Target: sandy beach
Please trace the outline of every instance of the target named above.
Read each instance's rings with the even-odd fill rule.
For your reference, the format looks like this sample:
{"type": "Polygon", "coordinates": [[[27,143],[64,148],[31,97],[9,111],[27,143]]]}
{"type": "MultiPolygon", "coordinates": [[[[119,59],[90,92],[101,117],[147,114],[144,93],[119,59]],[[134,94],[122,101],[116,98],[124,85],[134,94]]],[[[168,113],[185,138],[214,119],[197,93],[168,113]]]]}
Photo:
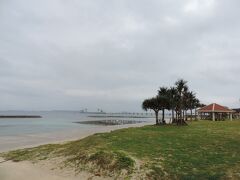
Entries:
{"type": "Polygon", "coordinates": [[[64,131],[51,133],[33,134],[18,136],[8,136],[0,137],[0,152],[5,152],[11,150],[20,149],[30,147],[32,147],[44,144],[55,143],[62,143],[60,142],[75,140],[80,139],[86,137],[95,133],[107,132],[123,128],[134,127],[138,127],[150,124],[152,124],[152,122],[143,122],[145,123],[129,124],[122,125],[108,126],[98,126],[97,128],[93,128],[78,130],[80,129],[74,129],[70,131],[64,131]]]}
{"type": "MultiPolygon", "coordinates": [[[[44,163],[34,164],[30,162],[21,162],[15,163],[17,162],[6,161],[8,162],[0,163],[0,179],[3,180],[55,180],[77,180],[81,179],[85,180],[89,179],[96,180],[100,180],[104,179],[107,180],[110,178],[106,178],[95,176],[95,175],[84,172],[77,174],[70,170],[66,170],[54,169],[54,168],[53,164],[48,163],[44,163]]],[[[0,158],[0,161],[4,160],[0,158]]]]}
{"type": "MultiPolygon", "coordinates": [[[[0,158],[0,180],[17,180],[21,179],[28,180],[36,179],[34,180],[65,180],[88,179],[100,180],[106,178],[99,177],[91,174],[85,173],[76,174],[70,170],[63,170],[55,169],[52,163],[48,163],[44,162],[44,164],[39,163],[35,164],[28,162],[17,162],[8,161],[4,162],[4,160],[0,158]]],[[[56,143],[62,143],[67,141],[80,139],[95,133],[108,132],[119,129],[123,128],[134,127],[138,127],[146,125],[151,123],[142,123],[138,124],[133,124],[113,126],[101,126],[97,129],[93,130],[87,130],[80,132],[75,131],[67,132],[61,132],[53,134],[44,134],[40,136],[31,136],[23,137],[15,139],[14,138],[6,140],[3,143],[1,138],[0,140],[1,144],[6,146],[0,146],[0,151],[2,152],[10,150],[23,148],[32,147],[43,144],[56,143]]]]}

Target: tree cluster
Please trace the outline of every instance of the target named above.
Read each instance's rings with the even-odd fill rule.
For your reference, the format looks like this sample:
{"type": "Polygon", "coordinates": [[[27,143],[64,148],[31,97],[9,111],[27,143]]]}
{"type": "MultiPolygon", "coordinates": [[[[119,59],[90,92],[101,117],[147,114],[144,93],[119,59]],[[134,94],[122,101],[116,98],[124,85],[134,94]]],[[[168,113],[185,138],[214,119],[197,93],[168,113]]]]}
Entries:
{"type": "Polygon", "coordinates": [[[186,81],[182,79],[181,79],[176,82],[174,86],[169,88],[165,87],[160,87],[156,96],[152,98],[144,100],[142,104],[142,108],[147,111],[148,110],[153,110],[155,113],[156,119],[156,123],[157,125],[162,124],[166,124],[165,117],[165,110],[167,110],[171,111],[172,116],[170,122],[171,123],[175,123],[178,125],[186,125],[187,116],[187,112],[190,111],[191,115],[190,116],[191,121],[193,117],[193,111],[195,108],[195,120],[196,118],[196,109],[201,106],[200,101],[196,98],[196,94],[194,92],[190,91],[186,81]],[[161,121],[158,117],[159,111],[162,111],[162,118],[161,121]]]}

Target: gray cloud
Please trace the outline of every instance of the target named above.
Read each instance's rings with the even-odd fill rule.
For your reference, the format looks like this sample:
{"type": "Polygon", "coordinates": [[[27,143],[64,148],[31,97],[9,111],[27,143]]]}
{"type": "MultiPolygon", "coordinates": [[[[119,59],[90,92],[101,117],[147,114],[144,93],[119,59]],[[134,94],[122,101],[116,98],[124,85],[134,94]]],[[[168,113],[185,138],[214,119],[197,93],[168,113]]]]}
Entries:
{"type": "Polygon", "coordinates": [[[188,80],[190,86],[204,103],[217,102],[231,107],[240,106],[239,101],[240,81],[238,77],[240,66],[239,56],[240,38],[239,34],[240,26],[239,21],[240,15],[239,10],[240,2],[236,0],[225,1],[221,0],[167,0],[159,1],[155,0],[147,1],[142,0],[120,1],[92,0],[86,1],[44,0],[40,1],[30,0],[0,0],[0,81],[1,85],[0,92],[0,109],[35,109],[80,109],[86,107],[93,110],[100,107],[108,111],[140,111],[142,100],[155,94],[158,87],[163,85],[168,86],[172,85],[176,79],[181,78],[188,80]]]}

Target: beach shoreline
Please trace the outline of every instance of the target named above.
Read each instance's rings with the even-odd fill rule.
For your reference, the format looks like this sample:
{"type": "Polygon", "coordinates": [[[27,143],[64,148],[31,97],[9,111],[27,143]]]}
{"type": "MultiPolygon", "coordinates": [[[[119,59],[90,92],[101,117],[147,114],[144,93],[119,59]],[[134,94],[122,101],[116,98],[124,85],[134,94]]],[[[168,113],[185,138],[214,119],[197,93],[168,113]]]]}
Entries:
{"type": "Polygon", "coordinates": [[[70,141],[78,140],[94,134],[96,133],[100,133],[109,132],[114,130],[132,127],[139,127],[152,124],[152,122],[142,122],[144,123],[128,124],[121,125],[105,126],[99,126],[96,128],[76,129],[72,129],[61,131],[53,132],[53,133],[31,134],[20,136],[8,136],[0,137],[0,153],[3,152],[20,149],[35,147],[40,145],[51,144],[55,144],[64,143],[70,141]]]}
{"type": "MultiPolygon", "coordinates": [[[[16,180],[21,179],[30,180],[34,179],[36,180],[40,179],[49,180],[68,180],[87,179],[91,178],[93,180],[98,180],[109,179],[111,178],[99,177],[94,175],[87,172],[83,172],[76,174],[70,170],[66,169],[59,171],[54,167],[52,162],[44,162],[44,164],[34,164],[28,161],[19,162],[7,161],[5,162],[3,158],[0,157],[0,180],[16,180]]],[[[54,144],[65,143],[70,141],[79,140],[96,133],[102,133],[109,132],[120,129],[135,127],[140,127],[152,124],[148,122],[149,123],[144,123],[130,124],[110,126],[101,126],[96,130],[90,129],[89,131],[79,132],[74,131],[68,134],[68,136],[62,136],[67,133],[62,133],[54,134],[55,137],[51,140],[49,139],[43,142],[39,143],[25,144],[26,145],[4,148],[0,147],[0,153],[9,151],[14,150],[34,147],[42,145],[50,144],[54,144]]]]}
{"type": "MultiPolygon", "coordinates": [[[[46,180],[62,179],[69,180],[82,179],[91,180],[128,178],[135,179],[183,179],[188,177],[204,179],[216,178],[229,179],[239,179],[239,153],[238,149],[239,145],[239,133],[240,121],[223,121],[219,122],[205,121],[192,121],[186,126],[181,127],[174,125],[157,126],[153,125],[138,127],[138,124],[133,125],[138,128],[124,128],[120,131],[116,126],[110,129],[115,130],[109,133],[99,133],[92,135],[80,140],[67,142],[62,144],[48,144],[41,146],[28,149],[22,149],[1,154],[2,157],[9,161],[0,162],[0,180],[14,180],[23,179],[28,180],[40,178],[46,180]],[[195,168],[194,172],[190,169],[185,167],[195,168]],[[182,166],[175,166],[181,162],[182,166]],[[216,159],[216,155],[222,159],[216,159]],[[234,156],[229,157],[230,154],[234,154],[234,156]],[[164,167],[160,170],[158,167],[164,167]],[[204,169],[202,164],[205,165],[204,169]]],[[[105,132],[109,132],[109,128],[105,128],[105,132]]]]}

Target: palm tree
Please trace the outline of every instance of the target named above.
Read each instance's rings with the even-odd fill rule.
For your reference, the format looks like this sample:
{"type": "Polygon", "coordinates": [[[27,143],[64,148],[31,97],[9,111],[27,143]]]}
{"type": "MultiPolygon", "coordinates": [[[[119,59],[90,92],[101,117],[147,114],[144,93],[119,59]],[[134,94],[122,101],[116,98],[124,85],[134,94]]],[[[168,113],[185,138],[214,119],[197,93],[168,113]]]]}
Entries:
{"type": "Polygon", "coordinates": [[[156,125],[160,124],[159,123],[158,118],[158,114],[161,109],[162,109],[161,102],[159,98],[160,97],[155,97],[153,98],[144,100],[142,104],[142,108],[147,111],[147,110],[151,109],[152,110],[155,112],[156,121],[156,125]]]}
{"type": "Polygon", "coordinates": [[[195,115],[195,120],[197,120],[197,108],[198,108],[206,106],[205,104],[200,103],[200,100],[196,98],[194,103],[195,115]]]}
{"type": "Polygon", "coordinates": [[[191,112],[191,121],[192,119],[192,110],[194,109],[196,100],[197,100],[196,97],[195,93],[191,91],[192,92],[186,92],[185,95],[185,99],[186,97],[185,102],[185,108],[186,110],[190,110],[191,112]]]}
{"type": "Polygon", "coordinates": [[[160,89],[158,91],[158,97],[161,103],[162,109],[162,123],[165,123],[165,109],[170,109],[169,107],[170,105],[169,92],[168,88],[164,87],[160,87],[160,89]]]}
{"type": "Polygon", "coordinates": [[[188,90],[187,81],[183,80],[184,79],[180,79],[174,84],[176,85],[177,93],[179,98],[178,101],[178,105],[180,117],[180,123],[183,124],[183,116],[182,112],[183,108],[184,95],[188,90]]]}
{"type": "Polygon", "coordinates": [[[201,105],[199,99],[195,98],[193,106],[195,110],[195,120],[197,120],[197,107],[198,109],[201,105]]]}
{"type": "Polygon", "coordinates": [[[174,120],[174,111],[176,110],[177,104],[177,91],[175,87],[170,87],[168,90],[169,107],[170,110],[171,108],[172,114],[172,123],[174,120]]]}
{"type": "Polygon", "coordinates": [[[162,123],[164,123],[165,119],[165,110],[171,110],[172,112],[172,117],[173,123],[175,119],[174,116],[174,110],[176,114],[176,121],[175,121],[178,125],[182,125],[186,124],[185,119],[188,110],[192,111],[191,112],[191,121],[192,119],[193,109],[195,109],[195,116],[196,114],[196,108],[200,107],[200,105],[201,105],[194,92],[189,92],[189,89],[187,85],[187,81],[183,80],[184,79],[180,79],[175,83],[175,87],[171,87],[169,88],[165,87],[161,87],[158,91],[158,95],[155,97],[150,99],[146,99],[142,104],[142,108],[147,111],[149,109],[153,110],[155,112],[156,118],[156,124],[159,124],[158,115],[159,111],[162,110],[162,123]]]}

